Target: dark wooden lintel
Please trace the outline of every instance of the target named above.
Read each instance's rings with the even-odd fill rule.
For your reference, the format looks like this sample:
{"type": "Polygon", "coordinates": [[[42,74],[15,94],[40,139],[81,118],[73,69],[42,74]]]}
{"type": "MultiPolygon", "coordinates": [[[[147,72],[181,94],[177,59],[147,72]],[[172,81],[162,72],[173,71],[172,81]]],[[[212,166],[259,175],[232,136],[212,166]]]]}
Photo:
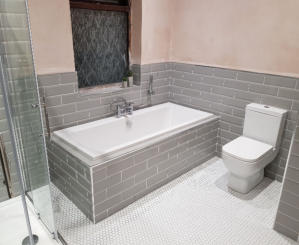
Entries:
{"type": "Polygon", "coordinates": [[[73,8],[89,9],[94,10],[110,11],[123,12],[129,12],[129,6],[113,5],[97,3],[74,1],[70,1],[70,7],[73,8]]]}

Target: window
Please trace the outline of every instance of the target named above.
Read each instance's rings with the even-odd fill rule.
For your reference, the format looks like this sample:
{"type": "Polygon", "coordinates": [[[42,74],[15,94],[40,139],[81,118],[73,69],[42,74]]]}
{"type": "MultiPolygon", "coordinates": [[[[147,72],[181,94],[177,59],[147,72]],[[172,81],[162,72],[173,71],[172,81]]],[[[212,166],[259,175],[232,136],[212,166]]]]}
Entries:
{"type": "Polygon", "coordinates": [[[128,42],[129,24],[129,6],[127,1],[119,0],[115,0],[97,1],[93,0],[88,2],[84,1],[71,1],[71,15],[76,69],[78,74],[79,88],[95,86],[121,82],[123,77],[127,75],[129,67],[128,42]]]}

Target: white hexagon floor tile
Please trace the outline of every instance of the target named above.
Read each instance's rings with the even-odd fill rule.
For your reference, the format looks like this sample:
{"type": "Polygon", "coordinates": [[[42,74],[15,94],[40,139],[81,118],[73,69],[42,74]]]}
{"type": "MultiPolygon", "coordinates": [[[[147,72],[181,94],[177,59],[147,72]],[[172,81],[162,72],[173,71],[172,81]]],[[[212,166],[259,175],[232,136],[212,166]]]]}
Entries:
{"type": "Polygon", "coordinates": [[[124,209],[95,225],[90,222],[76,207],[73,203],[69,200],[53,185],[55,214],[58,230],[69,245],[199,245],[274,245],[299,244],[278,233],[272,229],[280,193],[281,183],[265,178],[262,183],[249,193],[244,195],[229,190],[226,186],[227,172],[221,159],[214,158],[146,196],[124,209]]]}

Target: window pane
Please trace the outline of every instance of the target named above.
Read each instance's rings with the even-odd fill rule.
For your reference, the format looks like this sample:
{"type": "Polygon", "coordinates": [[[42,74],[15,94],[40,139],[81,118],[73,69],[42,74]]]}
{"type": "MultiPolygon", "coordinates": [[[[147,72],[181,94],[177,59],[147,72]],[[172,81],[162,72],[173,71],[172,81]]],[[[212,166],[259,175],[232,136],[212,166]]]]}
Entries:
{"type": "Polygon", "coordinates": [[[107,84],[112,83],[121,82],[122,77],[126,75],[128,68],[128,20],[127,13],[123,12],[102,11],[72,8],[71,11],[73,35],[76,69],[78,73],[79,87],[83,87],[107,84]]]}

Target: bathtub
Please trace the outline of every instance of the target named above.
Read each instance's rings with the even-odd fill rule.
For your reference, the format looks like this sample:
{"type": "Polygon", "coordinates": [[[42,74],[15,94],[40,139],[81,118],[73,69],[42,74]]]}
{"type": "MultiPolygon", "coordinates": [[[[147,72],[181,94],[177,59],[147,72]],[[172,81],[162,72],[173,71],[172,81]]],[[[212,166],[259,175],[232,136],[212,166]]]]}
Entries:
{"type": "Polygon", "coordinates": [[[90,167],[97,165],[118,157],[141,149],[174,135],[211,120],[215,119],[215,115],[206,112],[171,103],[162,104],[134,111],[133,115],[129,115],[121,118],[112,117],[56,131],[52,135],[52,140],[60,146],[85,163],[90,167]]]}
{"type": "Polygon", "coordinates": [[[216,155],[216,148],[219,123],[219,118],[212,114],[171,103],[165,103],[147,108],[134,111],[133,115],[120,118],[112,117],[81,125],[68,128],[54,132],[52,136],[52,140],[48,142],[47,147],[51,178],[56,187],[76,205],[92,222],[97,223],[175,178],[210,159],[216,155]]]}

